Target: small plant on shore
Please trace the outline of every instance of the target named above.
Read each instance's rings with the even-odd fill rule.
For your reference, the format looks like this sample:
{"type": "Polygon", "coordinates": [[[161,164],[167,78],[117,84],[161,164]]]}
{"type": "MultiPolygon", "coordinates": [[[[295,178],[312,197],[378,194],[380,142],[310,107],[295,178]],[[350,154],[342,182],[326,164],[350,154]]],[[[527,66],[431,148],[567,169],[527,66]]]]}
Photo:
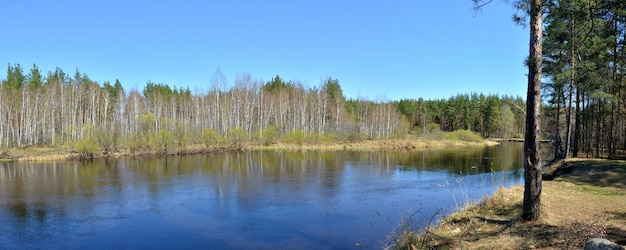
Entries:
{"type": "Polygon", "coordinates": [[[202,140],[208,150],[219,146],[219,144],[222,140],[222,136],[216,131],[210,128],[205,128],[202,132],[202,140]]]}
{"type": "Polygon", "coordinates": [[[298,129],[294,131],[288,134],[287,133],[286,139],[285,139],[287,143],[299,145],[303,145],[306,139],[306,135],[305,131],[301,129],[298,129]]]}
{"type": "Polygon", "coordinates": [[[477,133],[467,130],[457,130],[451,133],[454,134],[457,140],[468,142],[481,142],[485,140],[477,133]]]}
{"type": "Polygon", "coordinates": [[[156,133],[154,140],[155,146],[156,147],[154,147],[160,155],[167,155],[168,153],[174,145],[175,143],[175,136],[168,130],[161,130],[156,133]]]}
{"type": "Polygon", "coordinates": [[[407,217],[401,219],[398,226],[392,232],[384,246],[385,249],[421,249],[428,248],[429,240],[432,233],[431,229],[440,219],[444,217],[444,211],[441,207],[433,215],[427,216],[419,210],[407,217]]]}
{"type": "Polygon", "coordinates": [[[78,153],[78,158],[81,160],[92,160],[99,149],[98,144],[92,137],[85,137],[75,143],[75,148],[78,153]]]}
{"type": "Polygon", "coordinates": [[[235,128],[230,128],[227,133],[227,138],[226,138],[231,148],[232,149],[239,150],[243,149],[244,143],[247,137],[247,135],[245,131],[242,127],[233,127],[235,128]]]}
{"type": "Polygon", "coordinates": [[[262,145],[267,146],[271,145],[277,142],[280,138],[280,132],[277,126],[275,125],[271,125],[259,131],[258,139],[262,145]]]}
{"type": "Polygon", "coordinates": [[[324,145],[327,145],[337,141],[337,139],[336,134],[332,133],[322,133],[320,139],[320,143],[324,145]]]}
{"type": "Polygon", "coordinates": [[[99,129],[94,132],[95,138],[100,147],[104,152],[106,154],[110,152],[114,152],[117,151],[118,143],[120,136],[119,130],[107,131],[103,129],[99,129]]]}
{"type": "Polygon", "coordinates": [[[10,154],[8,149],[1,151],[0,152],[0,161],[9,161],[13,160],[13,158],[10,154]]]}

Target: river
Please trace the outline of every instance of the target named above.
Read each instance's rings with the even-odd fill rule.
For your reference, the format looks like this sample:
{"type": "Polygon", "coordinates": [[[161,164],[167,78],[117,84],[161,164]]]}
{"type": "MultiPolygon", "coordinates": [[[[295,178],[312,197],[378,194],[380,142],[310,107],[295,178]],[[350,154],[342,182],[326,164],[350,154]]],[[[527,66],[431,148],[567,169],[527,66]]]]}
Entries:
{"type": "Polygon", "coordinates": [[[417,151],[264,151],[234,152],[162,158],[129,158],[88,162],[0,162],[0,249],[152,249],[297,248],[301,249],[322,248],[380,248],[384,246],[389,233],[397,228],[400,221],[410,222],[414,227],[425,226],[432,215],[449,213],[469,200],[479,200],[499,187],[523,184],[522,143],[505,143],[491,147],[470,147],[417,151]]]}

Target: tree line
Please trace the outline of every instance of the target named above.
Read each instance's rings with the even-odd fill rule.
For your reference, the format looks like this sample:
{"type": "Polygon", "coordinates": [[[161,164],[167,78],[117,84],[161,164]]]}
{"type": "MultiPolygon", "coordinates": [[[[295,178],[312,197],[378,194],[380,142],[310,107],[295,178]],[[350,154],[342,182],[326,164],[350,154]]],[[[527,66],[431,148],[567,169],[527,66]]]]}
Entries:
{"type": "Polygon", "coordinates": [[[624,80],[626,65],[626,56],[624,48],[626,44],[626,1],[594,0],[554,0],[545,2],[544,7],[546,14],[543,43],[544,71],[544,81],[543,90],[547,105],[544,114],[546,121],[546,136],[555,141],[554,157],[558,159],[569,157],[591,156],[596,157],[620,157],[626,149],[626,87],[624,80]]]}
{"type": "Polygon", "coordinates": [[[72,76],[57,68],[44,75],[35,64],[27,73],[19,64],[8,64],[7,77],[0,84],[0,147],[24,147],[32,145],[61,145],[75,143],[80,147],[97,147],[105,152],[116,151],[120,146],[135,151],[146,149],[166,151],[192,144],[204,144],[207,148],[222,147],[239,147],[248,142],[268,145],[283,141],[294,144],[340,142],[387,138],[402,138],[409,132],[419,135],[437,130],[445,131],[464,130],[475,131],[486,137],[514,137],[523,132],[523,102],[522,98],[499,97],[495,95],[463,94],[440,100],[407,99],[393,102],[386,102],[346,98],[337,79],[329,78],[322,81],[319,86],[307,87],[297,81],[288,81],[277,76],[266,82],[253,78],[248,74],[239,75],[232,85],[218,69],[210,80],[208,90],[192,92],[189,88],[178,88],[148,81],[142,90],[125,90],[119,80],[99,84],[77,69],[72,76]]]}
{"type": "Polygon", "coordinates": [[[416,133],[437,129],[445,131],[464,130],[468,130],[476,132],[486,138],[522,138],[524,133],[525,125],[525,101],[520,97],[515,97],[491,95],[473,93],[471,94],[458,94],[447,99],[424,100],[423,98],[415,99],[404,99],[396,102],[398,109],[408,120],[410,125],[416,133]]]}
{"type": "Polygon", "coordinates": [[[338,80],[329,78],[310,89],[297,81],[286,81],[278,76],[266,82],[252,78],[249,74],[240,75],[231,86],[219,69],[211,79],[206,91],[192,91],[187,88],[174,88],[162,83],[147,82],[142,91],[124,89],[119,80],[99,84],[77,70],[72,77],[59,68],[44,75],[35,64],[27,73],[19,64],[9,65],[6,79],[2,80],[0,87],[0,147],[19,147],[83,142],[87,145],[96,143],[105,152],[114,151],[121,145],[132,150],[140,150],[146,147],[163,151],[193,143],[202,143],[212,148],[217,145],[238,146],[251,140],[268,145],[282,139],[296,144],[387,138],[406,134],[406,122],[393,103],[364,100],[346,100],[338,80]]]}

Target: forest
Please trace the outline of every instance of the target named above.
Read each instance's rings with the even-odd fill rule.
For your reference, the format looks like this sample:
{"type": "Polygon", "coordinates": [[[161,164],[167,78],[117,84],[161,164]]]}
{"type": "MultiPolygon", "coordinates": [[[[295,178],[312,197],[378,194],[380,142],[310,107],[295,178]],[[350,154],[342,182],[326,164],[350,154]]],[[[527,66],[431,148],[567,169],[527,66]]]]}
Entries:
{"type": "Polygon", "coordinates": [[[544,106],[542,110],[544,137],[553,141],[555,146],[554,158],[559,159],[569,157],[595,157],[622,158],[626,147],[626,87],[624,83],[626,56],[624,50],[626,34],[626,1],[578,0],[561,0],[559,1],[546,1],[545,10],[543,49],[543,91],[544,106]]]}
{"type": "Polygon", "coordinates": [[[523,138],[525,126],[525,101],[520,97],[515,97],[492,95],[485,95],[481,93],[474,93],[470,94],[458,94],[447,99],[425,100],[423,98],[415,99],[406,99],[396,102],[398,109],[409,122],[411,128],[414,133],[421,134],[425,131],[431,131],[435,128],[445,131],[468,130],[478,133],[485,138],[523,138]]]}
{"type": "Polygon", "coordinates": [[[298,82],[285,81],[278,76],[265,83],[245,74],[237,78],[233,85],[229,85],[221,71],[216,71],[207,92],[173,88],[165,84],[147,82],[142,91],[124,89],[119,81],[99,84],[77,70],[73,77],[58,68],[44,76],[35,64],[27,74],[19,64],[8,65],[7,76],[0,87],[0,142],[3,147],[23,147],[31,145],[65,144],[88,140],[96,141],[104,152],[114,150],[121,145],[131,148],[153,147],[164,150],[190,143],[201,143],[211,146],[227,141],[230,145],[238,145],[246,141],[260,141],[269,144],[280,138],[291,139],[298,144],[306,140],[351,140],[389,137],[407,132],[406,124],[392,103],[379,103],[363,100],[351,100],[348,106],[337,79],[328,78],[319,87],[307,88],[298,82]]]}
{"type": "Polygon", "coordinates": [[[486,136],[518,136],[523,130],[523,99],[480,94],[458,95],[445,100],[406,100],[386,102],[346,98],[337,79],[328,78],[317,86],[307,87],[296,81],[287,81],[277,76],[266,82],[252,78],[249,74],[240,75],[231,85],[219,70],[212,77],[205,91],[192,91],[187,88],[177,88],[161,83],[147,82],[142,90],[125,90],[119,80],[99,84],[77,69],[72,77],[59,68],[44,75],[36,65],[26,72],[19,64],[8,64],[7,76],[0,86],[0,147],[25,147],[35,145],[76,145],[80,147],[96,146],[105,153],[115,151],[122,147],[134,151],[148,149],[166,152],[190,144],[204,144],[208,148],[224,146],[237,147],[250,142],[265,145],[281,142],[297,144],[317,144],[389,138],[403,138],[410,133],[420,137],[436,131],[471,130],[486,136]]]}

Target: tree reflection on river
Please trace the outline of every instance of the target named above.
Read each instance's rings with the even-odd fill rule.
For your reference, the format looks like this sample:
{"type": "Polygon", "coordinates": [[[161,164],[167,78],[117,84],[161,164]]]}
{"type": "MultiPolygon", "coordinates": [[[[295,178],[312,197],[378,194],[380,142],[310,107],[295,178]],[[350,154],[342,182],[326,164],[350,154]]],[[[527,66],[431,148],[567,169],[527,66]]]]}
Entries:
{"type": "Polygon", "coordinates": [[[490,193],[499,186],[522,183],[522,144],[507,143],[494,147],[472,147],[441,150],[372,152],[366,151],[256,151],[160,158],[132,158],[84,163],[78,162],[27,162],[1,163],[0,173],[0,249],[47,248],[320,248],[380,247],[388,234],[402,217],[417,211],[424,215],[432,215],[440,208],[451,210],[467,199],[478,199],[490,193]]]}

